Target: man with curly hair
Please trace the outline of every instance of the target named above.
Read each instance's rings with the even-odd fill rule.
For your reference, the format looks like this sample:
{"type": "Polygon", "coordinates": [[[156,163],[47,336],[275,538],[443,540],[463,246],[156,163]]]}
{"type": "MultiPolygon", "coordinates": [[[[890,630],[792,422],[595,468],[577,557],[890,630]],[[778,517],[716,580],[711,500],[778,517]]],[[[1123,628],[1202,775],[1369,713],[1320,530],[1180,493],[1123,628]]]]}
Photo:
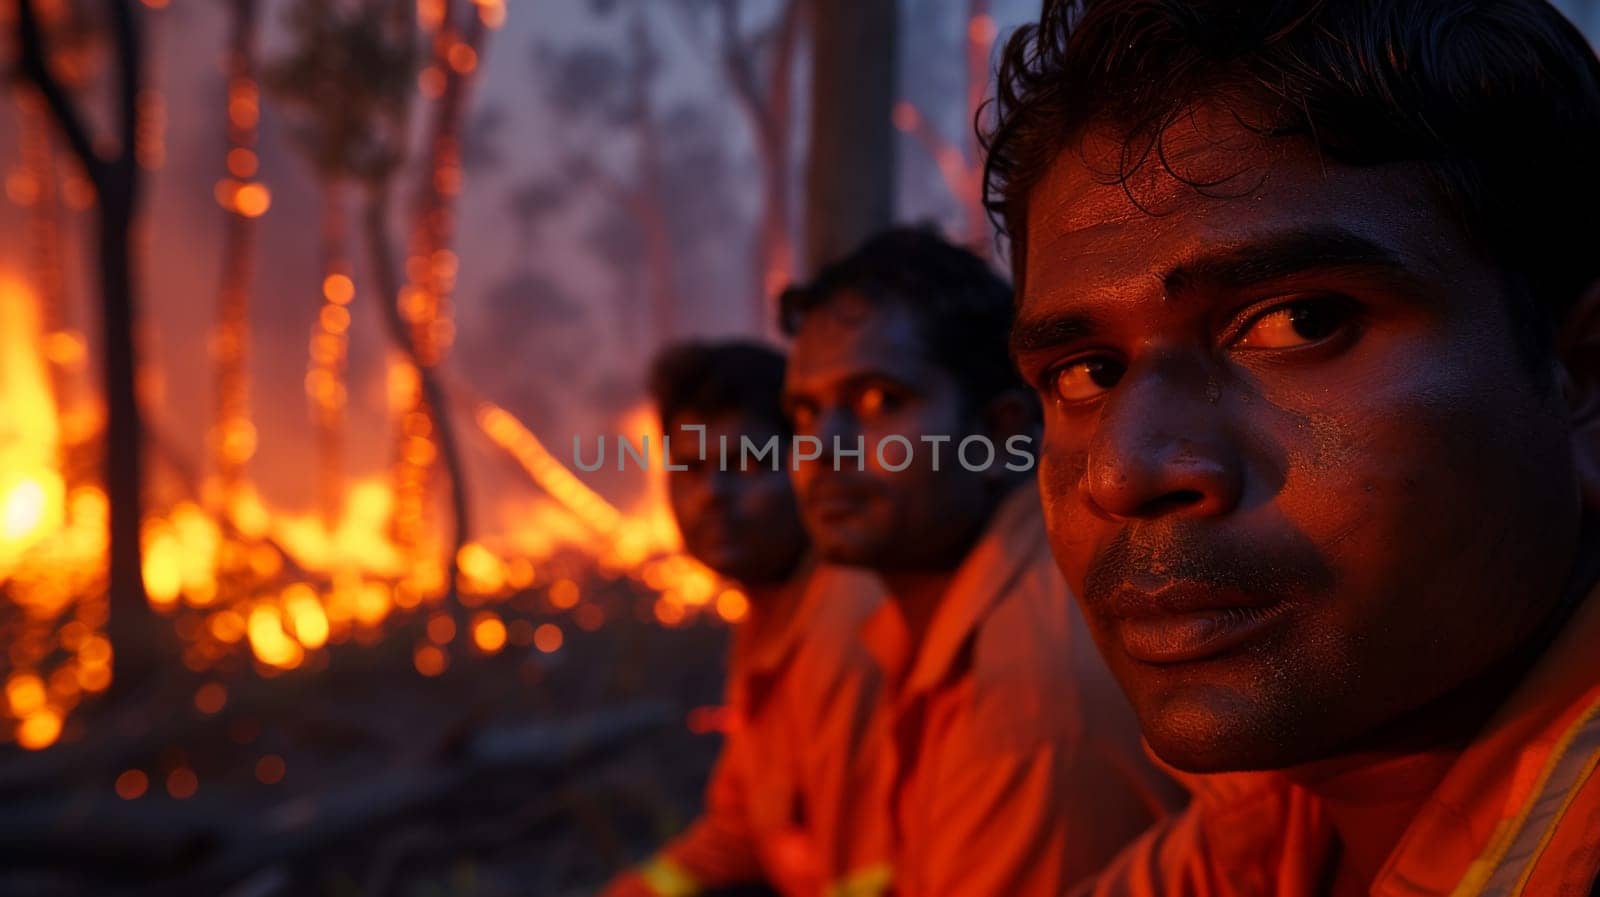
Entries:
{"type": "Polygon", "coordinates": [[[1136,720],[1101,658],[1050,555],[1031,463],[1038,427],[1038,403],[1018,378],[1006,351],[1013,309],[1010,288],[983,259],[923,228],[896,228],[881,233],[780,296],[781,322],[794,341],[784,385],[784,407],[799,439],[815,440],[792,468],[801,514],[818,552],[826,561],[868,569],[882,584],[887,598],[862,627],[861,636],[881,672],[882,699],[871,715],[864,757],[877,771],[859,809],[892,833],[890,891],[848,890],[851,896],[888,893],[901,897],[1055,897],[1096,871],[1160,816],[1177,791],[1142,752],[1136,720]]]}
{"type": "Polygon", "coordinates": [[[1051,3],[1005,48],[996,127],[989,133],[989,197],[1010,233],[1020,310],[1010,338],[1015,359],[1046,407],[1039,477],[1053,549],[1109,664],[1133,703],[1149,746],[1193,788],[1193,804],[1137,841],[1092,888],[1096,895],[1361,895],[1590,895],[1600,864],[1600,604],[1594,511],[1600,501],[1600,255],[1591,216],[1600,205],[1600,64],[1578,31],[1543,0],[1092,0],[1051,3]]]}

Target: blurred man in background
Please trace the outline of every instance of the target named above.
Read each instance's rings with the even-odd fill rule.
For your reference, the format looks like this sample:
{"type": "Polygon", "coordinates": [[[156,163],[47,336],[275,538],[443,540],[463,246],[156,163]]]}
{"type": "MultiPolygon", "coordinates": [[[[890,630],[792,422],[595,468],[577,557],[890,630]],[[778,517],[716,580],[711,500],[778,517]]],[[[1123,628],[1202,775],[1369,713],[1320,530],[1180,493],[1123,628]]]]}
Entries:
{"type": "Polygon", "coordinates": [[[990,141],[990,191],[1012,237],[1021,305],[1012,342],[1021,368],[1048,408],[1040,475],[1053,547],[1157,755],[1189,775],[1196,797],[1188,810],[1140,840],[1093,889],[1099,895],[1444,895],[1496,897],[1594,894],[1600,861],[1600,605],[1593,510],[1600,495],[1600,256],[1589,220],[1600,205],[1600,65],[1581,35],[1543,0],[1268,3],[1047,2],[1040,23],[1013,38],[1002,65],[998,126],[990,141]]]}
{"type": "Polygon", "coordinates": [[[1167,790],[1142,754],[1134,717],[1100,659],[1049,554],[1030,462],[1039,409],[1011,367],[1006,344],[1011,318],[1011,290],[981,259],[921,229],[887,231],[781,297],[782,325],[794,339],[783,402],[797,435],[795,476],[803,518],[822,558],[872,570],[890,596],[868,622],[863,634],[883,673],[887,691],[872,724],[876,786],[862,798],[885,816],[894,835],[892,892],[899,897],[1057,897],[1073,882],[1094,872],[1159,816],[1167,790]]]}
{"type": "Polygon", "coordinates": [[[669,496],[688,553],[739,585],[749,598],[749,616],[735,631],[728,671],[728,705],[732,713],[701,817],[646,864],[613,882],[605,894],[676,897],[764,881],[786,897],[821,896],[842,879],[881,876],[884,835],[857,825],[857,772],[866,717],[876,699],[879,677],[856,632],[879,601],[879,587],[870,577],[813,563],[786,470],[789,429],[778,407],[785,367],[778,352],[752,343],[693,343],[663,352],[653,367],[651,389],[670,445],[669,496]],[[739,455],[745,439],[760,450],[776,437],[773,456],[739,455]]]}

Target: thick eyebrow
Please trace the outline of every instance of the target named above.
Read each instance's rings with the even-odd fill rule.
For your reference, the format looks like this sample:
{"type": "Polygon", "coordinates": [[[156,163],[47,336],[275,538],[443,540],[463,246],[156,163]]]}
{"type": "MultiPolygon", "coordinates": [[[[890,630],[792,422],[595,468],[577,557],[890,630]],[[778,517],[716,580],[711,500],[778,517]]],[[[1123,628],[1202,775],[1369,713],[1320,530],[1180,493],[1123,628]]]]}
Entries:
{"type": "MultiPolygon", "coordinates": [[[[1419,279],[1393,251],[1351,232],[1336,228],[1289,231],[1228,246],[1178,264],[1161,278],[1167,297],[1176,298],[1206,292],[1236,292],[1311,271],[1358,271],[1409,287],[1419,287],[1419,279]]],[[[1070,313],[1034,316],[1020,315],[1013,324],[1009,345],[1013,359],[1024,353],[1045,350],[1092,335],[1096,328],[1090,316],[1070,313]]]]}
{"type": "Polygon", "coordinates": [[[1392,280],[1414,282],[1417,278],[1391,250],[1356,234],[1338,228],[1291,231],[1226,247],[1179,264],[1161,278],[1167,295],[1174,298],[1197,292],[1212,291],[1221,292],[1245,290],[1257,285],[1311,271],[1362,269],[1392,280]]]}
{"type": "Polygon", "coordinates": [[[1046,349],[1084,338],[1092,333],[1093,327],[1088,318],[1074,314],[1029,317],[1019,315],[1013,323],[1009,339],[1010,351],[1013,359],[1022,354],[1046,349]]]}

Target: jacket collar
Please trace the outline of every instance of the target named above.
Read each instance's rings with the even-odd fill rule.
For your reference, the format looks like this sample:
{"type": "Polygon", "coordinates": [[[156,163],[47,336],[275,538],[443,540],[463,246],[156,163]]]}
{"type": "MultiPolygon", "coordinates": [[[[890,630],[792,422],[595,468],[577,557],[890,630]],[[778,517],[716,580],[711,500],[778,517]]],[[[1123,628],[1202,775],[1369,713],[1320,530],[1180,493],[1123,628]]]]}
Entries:
{"type": "Polygon", "coordinates": [[[1541,823],[1536,814],[1542,797],[1559,797],[1579,784],[1564,772],[1583,759],[1568,755],[1585,749],[1580,730],[1594,729],[1596,709],[1600,707],[1600,652],[1594,647],[1600,639],[1600,586],[1589,593],[1530,672],[1452,766],[1398,844],[1373,885],[1372,894],[1388,897],[1469,893],[1475,878],[1486,878],[1493,868],[1510,860],[1508,848],[1514,849],[1519,829],[1541,823]]]}
{"type": "MultiPolygon", "coordinates": [[[[1016,488],[1004,498],[986,526],[982,536],[959,565],[934,612],[921,645],[916,650],[898,700],[905,701],[940,685],[949,675],[973,632],[991,609],[1010,591],[1020,576],[1048,550],[1037,486],[1032,481],[1016,488]]],[[[869,646],[881,646],[887,641],[885,630],[902,626],[891,598],[868,620],[866,640],[869,646]]],[[[873,651],[881,664],[888,665],[882,649],[873,651]]]]}
{"type": "Polygon", "coordinates": [[[812,557],[808,556],[794,575],[773,595],[767,606],[752,608],[752,618],[737,629],[735,635],[735,650],[739,669],[750,673],[765,674],[776,672],[796,649],[817,610],[821,568],[812,557]],[[756,620],[756,614],[769,615],[770,619],[756,620]]]}

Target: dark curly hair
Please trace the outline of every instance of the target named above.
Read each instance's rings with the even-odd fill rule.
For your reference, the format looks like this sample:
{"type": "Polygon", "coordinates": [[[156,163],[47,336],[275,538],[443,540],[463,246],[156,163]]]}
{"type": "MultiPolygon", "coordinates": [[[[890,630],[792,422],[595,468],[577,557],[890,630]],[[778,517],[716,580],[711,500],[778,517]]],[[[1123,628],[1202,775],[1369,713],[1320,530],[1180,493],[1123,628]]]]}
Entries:
{"type": "Polygon", "coordinates": [[[1485,258],[1521,279],[1532,302],[1521,301],[1547,329],[1600,273],[1594,216],[1600,212],[1600,63],[1580,32],[1544,0],[1045,0],[1039,22],[1021,28],[1007,41],[1000,64],[994,124],[986,133],[985,202],[1011,240],[1013,277],[1022,286],[1028,194],[1055,158],[1088,130],[1108,129],[1123,142],[1121,178],[1160,158],[1163,131],[1198,104],[1220,102],[1263,134],[1308,140],[1333,161],[1360,166],[1400,162],[1421,163],[1436,193],[1485,258]]]}
{"type": "Polygon", "coordinates": [[[873,302],[900,302],[914,314],[931,359],[956,377],[976,409],[1009,389],[1023,389],[1023,384],[1010,359],[1007,342],[1013,314],[1011,287],[985,260],[925,227],[895,227],[873,236],[846,257],[822,268],[810,282],[792,285],[779,296],[779,323],[784,334],[794,337],[807,313],[849,290],[873,302]]]}

